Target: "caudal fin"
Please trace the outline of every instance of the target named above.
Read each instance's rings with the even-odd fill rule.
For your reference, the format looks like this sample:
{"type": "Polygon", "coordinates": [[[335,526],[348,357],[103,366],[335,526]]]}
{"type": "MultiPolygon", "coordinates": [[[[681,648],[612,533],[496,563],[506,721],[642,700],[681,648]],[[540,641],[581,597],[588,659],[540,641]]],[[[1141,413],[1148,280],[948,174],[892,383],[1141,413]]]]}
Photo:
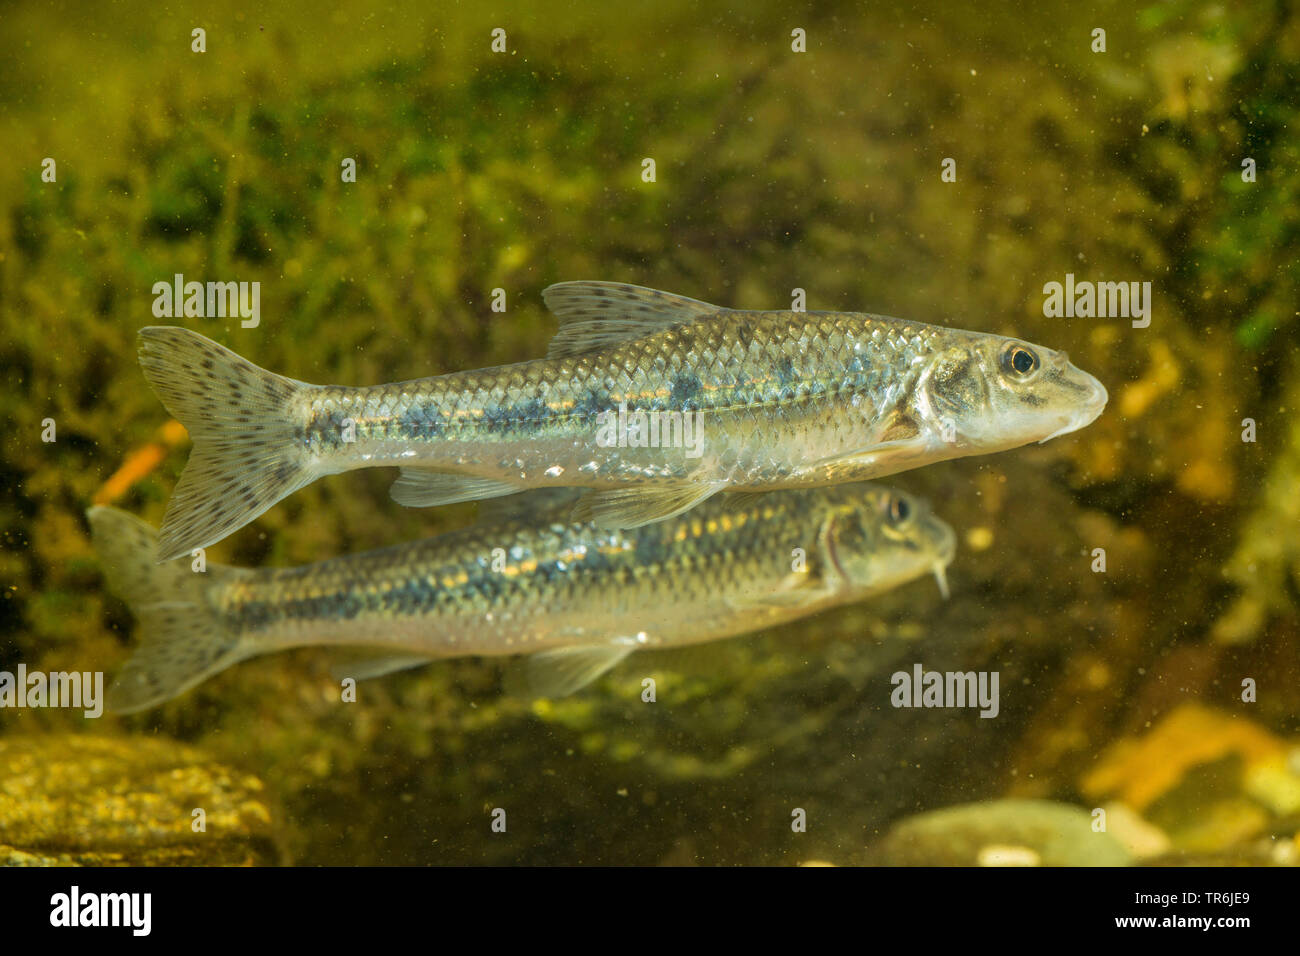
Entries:
{"type": "Polygon", "coordinates": [[[96,505],[87,511],[93,539],[110,590],[125,599],[140,622],[141,643],[108,690],[107,705],[111,711],[126,713],[143,710],[178,695],[212,675],[255,653],[223,622],[206,595],[242,570],[210,564],[203,573],[194,571],[189,560],[155,563],[157,535],[149,525],[118,509],[96,505]]]}
{"type": "Polygon", "coordinates": [[[214,543],[253,520],[279,501],[318,477],[300,442],[294,443],[301,426],[294,416],[301,394],[312,386],[261,369],[230,350],[193,331],[177,327],[146,327],[139,331],[139,360],[144,374],[168,411],[186,427],[193,442],[192,453],[169,503],[159,534],[158,561],[166,561],[214,543]]]}

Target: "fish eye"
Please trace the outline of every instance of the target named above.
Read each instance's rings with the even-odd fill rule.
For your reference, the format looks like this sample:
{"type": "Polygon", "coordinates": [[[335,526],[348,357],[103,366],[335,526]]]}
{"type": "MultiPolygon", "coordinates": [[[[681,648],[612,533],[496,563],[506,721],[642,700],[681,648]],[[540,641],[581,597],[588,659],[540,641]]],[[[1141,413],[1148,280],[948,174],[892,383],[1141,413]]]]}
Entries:
{"type": "Polygon", "coordinates": [[[887,516],[891,524],[898,525],[905,524],[912,514],[912,507],[906,499],[900,496],[892,496],[887,504],[887,516]]]}
{"type": "Polygon", "coordinates": [[[1022,345],[1014,344],[1008,346],[1003,355],[1003,365],[1005,370],[1018,377],[1025,377],[1038,369],[1040,362],[1036,353],[1022,345]]]}

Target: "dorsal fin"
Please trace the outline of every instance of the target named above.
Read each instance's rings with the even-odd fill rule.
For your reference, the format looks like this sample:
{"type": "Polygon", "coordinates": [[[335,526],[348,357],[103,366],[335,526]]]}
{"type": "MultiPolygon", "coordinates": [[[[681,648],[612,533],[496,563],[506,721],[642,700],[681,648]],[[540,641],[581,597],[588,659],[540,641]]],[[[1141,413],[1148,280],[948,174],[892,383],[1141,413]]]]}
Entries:
{"type": "Polygon", "coordinates": [[[574,355],[649,335],[677,325],[716,315],[726,310],[718,306],[674,294],[622,283],[591,281],[573,281],[551,285],[543,291],[544,302],[560,323],[559,331],[551,341],[546,357],[553,358],[574,355]]]}

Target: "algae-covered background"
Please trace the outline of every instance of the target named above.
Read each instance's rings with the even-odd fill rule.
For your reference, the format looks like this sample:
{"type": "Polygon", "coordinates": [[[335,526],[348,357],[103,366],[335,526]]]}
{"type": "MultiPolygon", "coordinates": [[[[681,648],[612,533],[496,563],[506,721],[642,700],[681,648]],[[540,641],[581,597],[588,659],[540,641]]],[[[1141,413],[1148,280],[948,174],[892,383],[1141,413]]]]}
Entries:
{"type": "MultiPolygon", "coordinates": [[[[1291,3],[795,4],[438,4],[164,5],[130,1],[11,3],[0,14],[0,361],[3,371],[1,669],[117,671],[135,640],[132,616],[104,587],[82,512],[106,499],[158,524],[189,447],[143,380],[134,357],[135,330],[154,322],[152,284],[173,277],[261,282],[261,326],[220,319],[179,320],[271,369],[304,381],[369,384],[537,358],[556,327],[539,294],[552,281],[593,278],[633,282],[741,308],[789,308],[793,288],[806,289],[809,308],[870,311],[1015,336],[1063,350],[1110,389],[1110,406],[1093,426],[1049,444],[907,472],[890,482],[928,497],[960,536],[946,603],[929,581],[780,630],[626,664],[577,696],[538,702],[512,693],[511,666],[465,658],[362,684],[358,702],[342,705],[327,655],[307,650],[244,663],[157,710],[126,718],[50,709],[0,709],[0,862],[430,863],[1294,863],[1300,860],[1300,355],[1300,15],[1291,3]],[[999,671],[1001,713],[891,708],[889,674],[921,662],[927,669],[999,671]],[[1152,320],[1044,317],[1043,285],[1077,279],[1152,282],[1152,320]],[[659,703],[641,703],[645,673],[659,677],[659,703]],[[507,833],[491,832],[496,807],[508,810],[507,833]],[[507,312],[491,311],[494,288],[507,290],[507,312]],[[356,183],[340,181],[346,157],[356,159],[356,183]],[[507,52],[492,52],[492,29],[505,30],[507,52]]],[[[474,505],[412,512],[390,501],[384,469],[323,479],[209,551],[210,560],[249,566],[291,565],[435,534],[473,521],[474,505]]]]}

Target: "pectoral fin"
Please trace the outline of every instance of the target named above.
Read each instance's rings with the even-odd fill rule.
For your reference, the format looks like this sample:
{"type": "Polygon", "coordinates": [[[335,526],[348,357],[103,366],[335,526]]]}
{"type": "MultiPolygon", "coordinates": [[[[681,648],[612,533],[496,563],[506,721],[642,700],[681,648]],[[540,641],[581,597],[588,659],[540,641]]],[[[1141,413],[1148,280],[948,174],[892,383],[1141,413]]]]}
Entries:
{"type": "Polygon", "coordinates": [[[922,436],[922,429],[916,418],[910,414],[902,413],[894,413],[881,430],[877,441],[882,445],[897,442],[915,441],[922,436]]]}
{"type": "Polygon", "coordinates": [[[846,579],[836,557],[833,540],[835,525],[840,516],[833,512],[818,528],[815,547],[810,549],[804,571],[790,571],[773,589],[743,596],[730,602],[738,610],[759,610],[780,611],[811,607],[835,598],[845,585],[846,579]]]}
{"type": "Polygon", "coordinates": [[[726,482],[672,481],[606,490],[589,491],[579,499],[573,510],[573,520],[577,522],[592,522],[601,528],[631,529],[673,517],[689,510],[727,486],[726,482]]]}
{"type": "Polygon", "coordinates": [[[850,452],[818,460],[808,470],[819,474],[824,481],[831,483],[841,480],[863,480],[895,473],[908,467],[910,463],[928,454],[934,446],[922,433],[914,437],[900,438],[870,445],[850,452]]]}
{"type": "Polygon", "coordinates": [[[813,569],[803,572],[792,572],[773,590],[734,598],[728,602],[735,610],[759,610],[784,611],[817,604],[833,596],[835,590],[813,569]]]}
{"type": "Polygon", "coordinates": [[[602,644],[591,646],[578,646],[537,653],[528,658],[528,679],[530,689],[539,696],[552,697],[566,696],[589,684],[614,667],[634,650],[634,646],[602,644]]]}
{"type": "Polygon", "coordinates": [[[864,446],[815,461],[807,470],[822,473],[826,481],[835,481],[837,473],[852,472],[847,478],[856,479],[893,473],[918,456],[930,453],[940,439],[910,412],[898,411],[886,417],[873,432],[873,440],[864,446]]]}
{"type": "Polygon", "coordinates": [[[416,468],[403,468],[399,477],[389,492],[394,501],[407,507],[427,507],[511,495],[523,490],[519,485],[493,479],[469,476],[416,468]]]}

